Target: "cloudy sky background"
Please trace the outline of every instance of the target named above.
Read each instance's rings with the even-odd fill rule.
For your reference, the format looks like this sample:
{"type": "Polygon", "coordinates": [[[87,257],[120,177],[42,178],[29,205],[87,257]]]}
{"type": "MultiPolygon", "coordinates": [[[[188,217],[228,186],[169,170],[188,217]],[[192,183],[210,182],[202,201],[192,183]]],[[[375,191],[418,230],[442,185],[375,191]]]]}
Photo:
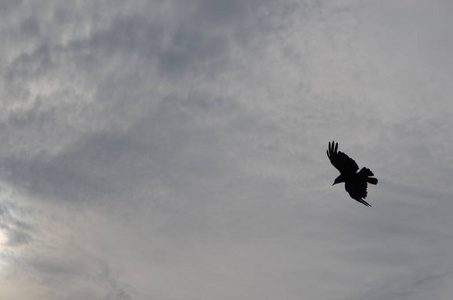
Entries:
{"type": "Polygon", "coordinates": [[[453,120],[453,66],[452,1],[326,1],[258,0],[80,1],[3,1],[0,5],[0,104],[0,297],[4,299],[101,299],[108,300],[131,299],[238,299],[405,299],[450,299],[453,295],[453,186],[453,120]],[[370,209],[350,199],[343,186],[330,187],[337,174],[324,153],[329,140],[333,140],[362,167],[367,165],[379,179],[379,185],[369,188],[370,209]]]}

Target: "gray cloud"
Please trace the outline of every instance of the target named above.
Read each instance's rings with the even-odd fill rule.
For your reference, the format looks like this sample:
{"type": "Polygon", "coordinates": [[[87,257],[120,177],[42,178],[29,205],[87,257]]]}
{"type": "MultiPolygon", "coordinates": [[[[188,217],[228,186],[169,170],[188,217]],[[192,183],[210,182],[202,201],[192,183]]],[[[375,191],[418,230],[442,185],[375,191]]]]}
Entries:
{"type": "Polygon", "coordinates": [[[0,227],[1,233],[5,236],[5,240],[2,246],[6,247],[10,247],[14,248],[29,244],[33,241],[33,237],[35,229],[32,225],[27,222],[22,220],[14,215],[24,213],[26,209],[19,207],[15,204],[8,201],[2,201],[0,204],[0,227]]]}
{"type": "Polygon", "coordinates": [[[1,3],[0,35],[5,42],[0,60],[0,95],[4,109],[0,113],[0,177],[4,186],[0,203],[0,229],[3,234],[0,277],[14,283],[0,288],[0,298],[19,299],[42,297],[49,299],[301,299],[382,299],[449,299],[451,275],[451,165],[452,91],[447,79],[451,76],[449,25],[450,7],[440,1],[414,6],[386,1],[379,4],[348,1],[324,2],[177,0],[169,1],[138,1],[125,6],[122,1],[82,2],[72,6],[59,2],[1,3]],[[341,150],[372,170],[381,181],[369,190],[370,209],[358,206],[340,186],[329,187],[337,174],[324,155],[328,140],[339,140],[341,150]]]}
{"type": "Polygon", "coordinates": [[[357,299],[381,299],[385,298],[400,299],[426,299],[426,297],[433,299],[444,299],[444,296],[438,293],[438,289],[443,285],[445,274],[424,275],[416,274],[418,275],[406,276],[393,276],[384,280],[378,287],[356,298],[357,299]]]}

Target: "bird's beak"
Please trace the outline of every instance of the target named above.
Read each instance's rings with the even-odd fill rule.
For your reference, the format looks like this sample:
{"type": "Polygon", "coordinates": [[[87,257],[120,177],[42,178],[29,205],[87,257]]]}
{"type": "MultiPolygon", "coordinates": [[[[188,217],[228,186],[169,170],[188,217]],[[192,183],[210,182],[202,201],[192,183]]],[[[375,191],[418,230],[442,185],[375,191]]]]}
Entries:
{"type": "Polygon", "coordinates": [[[331,185],[334,186],[336,183],[335,182],[331,185]]]}

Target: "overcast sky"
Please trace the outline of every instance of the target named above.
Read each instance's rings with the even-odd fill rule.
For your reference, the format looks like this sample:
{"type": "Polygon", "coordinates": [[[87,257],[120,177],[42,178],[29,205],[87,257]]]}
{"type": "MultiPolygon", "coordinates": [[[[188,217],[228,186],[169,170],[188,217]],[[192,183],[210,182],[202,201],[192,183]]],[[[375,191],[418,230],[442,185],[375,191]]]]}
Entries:
{"type": "Polygon", "coordinates": [[[0,4],[0,141],[0,299],[91,300],[206,300],[345,299],[447,300],[453,298],[453,84],[453,1],[276,0],[30,1],[2,0],[0,4]],[[369,208],[351,199],[342,185],[331,186],[338,173],[326,156],[327,143],[332,140],[361,166],[372,169],[380,183],[368,189],[369,208]]]}

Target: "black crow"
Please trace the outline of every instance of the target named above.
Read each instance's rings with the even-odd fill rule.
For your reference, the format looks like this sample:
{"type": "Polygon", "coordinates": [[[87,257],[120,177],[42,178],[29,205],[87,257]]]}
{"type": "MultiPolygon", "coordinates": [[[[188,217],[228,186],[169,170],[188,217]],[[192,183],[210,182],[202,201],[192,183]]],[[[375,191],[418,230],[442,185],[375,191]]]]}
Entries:
{"type": "Polygon", "coordinates": [[[370,169],[364,167],[357,173],[359,168],[356,162],[344,153],[338,151],[338,144],[333,141],[328,146],[327,154],[333,166],[340,171],[340,175],[334,181],[333,185],[343,182],[345,183],[345,189],[353,199],[367,206],[371,207],[371,205],[364,200],[367,195],[367,183],[376,185],[378,181],[376,178],[372,178],[374,175],[370,169]]]}

